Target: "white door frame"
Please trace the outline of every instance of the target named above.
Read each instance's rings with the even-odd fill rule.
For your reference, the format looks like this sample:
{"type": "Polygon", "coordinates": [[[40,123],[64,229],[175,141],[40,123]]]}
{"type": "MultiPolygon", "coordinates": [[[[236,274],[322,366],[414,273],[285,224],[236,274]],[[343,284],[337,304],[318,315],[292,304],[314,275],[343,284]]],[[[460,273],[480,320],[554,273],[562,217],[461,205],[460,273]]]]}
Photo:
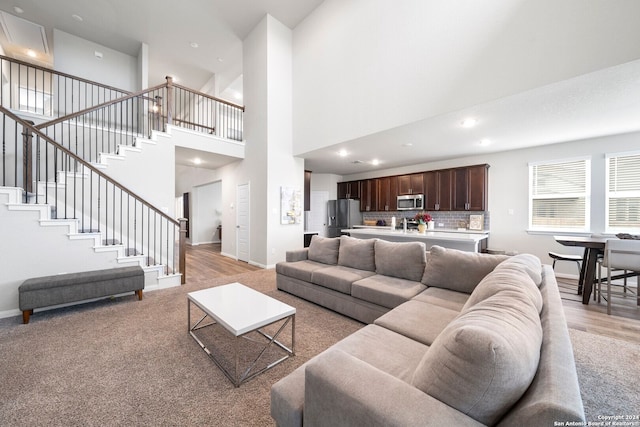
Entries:
{"type": "Polygon", "coordinates": [[[236,194],[236,260],[249,262],[250,254],[250,182],[237,185],[236,194]],[[241,243],[244,237],[246,244],[246,251],[241,251],[241,243]],[[241,204],[241,194],[246,191],[246,200],[241,204]]]}

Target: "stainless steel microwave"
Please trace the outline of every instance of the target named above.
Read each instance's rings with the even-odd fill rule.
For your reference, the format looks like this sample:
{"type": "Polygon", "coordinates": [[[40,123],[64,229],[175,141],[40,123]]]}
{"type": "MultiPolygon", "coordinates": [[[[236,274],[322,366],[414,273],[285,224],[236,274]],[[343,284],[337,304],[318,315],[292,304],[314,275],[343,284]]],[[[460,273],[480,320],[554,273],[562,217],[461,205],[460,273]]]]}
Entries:
{"type": "Polygon", "coordinates": [[[424,208],[424,194],[416,194],[414,195],[405,195],[397,196],[397,210],[419,210],[424,208]]]}

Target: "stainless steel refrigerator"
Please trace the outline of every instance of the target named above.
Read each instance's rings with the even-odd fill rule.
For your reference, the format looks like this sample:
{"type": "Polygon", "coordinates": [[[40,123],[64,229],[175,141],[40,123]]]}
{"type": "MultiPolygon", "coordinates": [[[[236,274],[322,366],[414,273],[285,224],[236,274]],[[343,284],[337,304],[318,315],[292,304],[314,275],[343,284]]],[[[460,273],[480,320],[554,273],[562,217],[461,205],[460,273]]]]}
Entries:
{"type": "Polygon", "coordinates": [[[341,235],[341,230],[350,228],[354,225],[362,225],[362,214],[360,211],[360,205],[359,200],[349,199],[339,199],[337,200],[329,200],[327,209],[328,219],[327,226],[328,228],[327,233],[328,237],[336,237],[341,235]]]}

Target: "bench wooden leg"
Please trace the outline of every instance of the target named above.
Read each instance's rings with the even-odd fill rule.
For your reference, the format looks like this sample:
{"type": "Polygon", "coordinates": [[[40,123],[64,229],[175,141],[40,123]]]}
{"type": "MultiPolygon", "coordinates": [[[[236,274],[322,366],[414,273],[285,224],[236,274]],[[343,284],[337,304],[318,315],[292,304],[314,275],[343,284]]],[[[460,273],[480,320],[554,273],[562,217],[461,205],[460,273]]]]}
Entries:
{"type": "Polygon", "coordinates": [[[143,290],[136,290],[135,292],[138,297],[139,300],[142,300],[143,298],[143,290]]]}
{"type": "Polygon", "coordinates": [[[22,312],[23,316],[23,324],[28,324],[30,319],[30,315],[33,313],[33,309],[29,309],[31,310],[25,310],[22,312]]]}

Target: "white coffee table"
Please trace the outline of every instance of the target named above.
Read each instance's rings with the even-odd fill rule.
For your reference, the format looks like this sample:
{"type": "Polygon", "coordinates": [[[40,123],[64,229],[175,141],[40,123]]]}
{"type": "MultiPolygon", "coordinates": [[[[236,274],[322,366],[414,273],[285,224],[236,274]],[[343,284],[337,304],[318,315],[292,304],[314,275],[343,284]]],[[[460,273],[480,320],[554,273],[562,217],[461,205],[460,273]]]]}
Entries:
{"type": "Polygon", "coordinates": [[[188,293],[188,327],[189,333],[231,381],[236,386],[277,365],[295,354],[295,317],[296,309],[290,306],[252,289],[240,283],[232,283],[225,285],[188,293]],[[234,372],[230,372],[223,365],[196,335],[195,331],[218,323],[234,336],[234,372]],[[240,372],[239,363],[238,341],[241,337],[255,331],[267,340],[265,345],[256,358],[244,372],[240,372]],[[271,344],[275,344],[285,351],[286,355],[278,360],[255,372],[251,372],[259,360],[271,344]],[[276,339],[289,323],[291,324],[291,348],[287,347],[276,339]],[[191,303],[196,305],[205,315],[192,326],[191,321],[191,303]],[[260,329],[280,321],[284,322],[271,337],[260,329]],[[211,323],[201,324],[208,317],[211,323]]]}

